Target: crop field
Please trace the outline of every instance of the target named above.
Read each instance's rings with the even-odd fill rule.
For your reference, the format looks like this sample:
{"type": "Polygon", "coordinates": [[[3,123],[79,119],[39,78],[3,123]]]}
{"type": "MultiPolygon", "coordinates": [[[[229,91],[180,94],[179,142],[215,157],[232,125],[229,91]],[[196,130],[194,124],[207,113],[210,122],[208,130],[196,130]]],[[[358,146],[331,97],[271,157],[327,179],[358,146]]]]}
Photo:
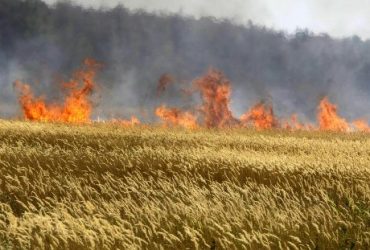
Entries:
{"type": "Polygon", "coordinates": [[[0,121],[0,244],[3,249],[278,249],[370,249],[370,135],[361,133],[337,133],[310,131],[291,132],[279,130],[258,131],[251,129],[198,129],[192,130],[151,126],[136,126],[130,127],[108,124],[74,125],[12,121],[0,121]]]}

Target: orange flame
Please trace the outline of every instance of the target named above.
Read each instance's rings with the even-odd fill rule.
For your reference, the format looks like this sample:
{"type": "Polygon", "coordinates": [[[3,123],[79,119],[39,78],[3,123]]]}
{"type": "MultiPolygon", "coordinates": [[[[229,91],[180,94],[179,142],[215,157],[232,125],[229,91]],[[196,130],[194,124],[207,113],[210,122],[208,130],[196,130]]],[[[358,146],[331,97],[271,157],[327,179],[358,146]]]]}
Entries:
{"type": "Polygon", "coordinates": [[[253,106],[249,111],[242,115],[240,119],[243,125],[248,125],[250,122],[255,128],[260,129],[269,129],[278,127],[279,122],[278,121],[274,114],[273,109],[271,105],[267,105],[262,102],[260,102],[253,106]]]}
{"type": "Polygon", "coordinates": [[[301,123],[298,118],[297,114],[292,114],[289,120],[286,120],[282,122],[282,128],[285,129],[292,131],[303,130],[315,130],[315,126],[314,125],[309,123],[307,124],[301,123]]]}
{"type": "Polygon", "coordinates": [[[167,126],[180,126],[193,129],[197,127],[196,117],[192,114],[189,112],[185,112],[180,110],[176,108],[167,108],[167,107],[163,105],[157,108],[156,107],[155,114],[163,121],[164,121],[167,126]]]}
{"type": "Polygon", "coordinates": [[[360,120],[356,120],[351,123],[355,126],[355,128],[358,130],[362,132],[370,132],[370,127],[368,123],[366,121],[359,119],[360,120]]]}
{"type": "Polygon", "coordinates": [[[231,88],[230,83],[221,72],[213,69],[210,69],[206,75],[195,80],[194,82],[196,86],[200,91],[202,96],[203,103],[201,109],[202,114],[203,112],[205,126],[209,128],[212,127],[225,127],[234,125],[238,123],[237,119],[234,118],[231,111],[229,107],[230,102],[231,88]]]}
{"type": "Polygon", "coordinates": [[[114,124],[116,124],[128,127],[132,126],[136,126],[141,124],[140,120],[135,116],[133,116],[128,120],[124,120],[114,119],[110,121],[114,124]]]}
{"type": "MultiPolygon", "coordinates": [[[[317,116],[318,126],[301,123],[295,113],[287,120],[280,120],[275,116],[272,105],[260,102],[255,105],[238,119],[234,117],[230,108],[231,85],[229,80],[219,71],[211,68],[205,75],[193,81],[193,90],[183,90],[188,94],[200,91],[202,102],[199,109],[201,111],[196,113],[199,117],[188,111],[183,111],[176,108],[169,108],[164,105],[156,108],[155,113],[164,123],[167,126],[180,126],[193,129],[198,127],[197,119],[201,118],[205,127],[210,128],[239,127],[237,126],[251,126],[261,130],[265,129],[280,128],[291,130],[314,130],[347,132],[355,130],[370,133],[370,125],[364,120],[355,120],[351,124],[337,114],[337,106],[331,103],[326,96],[319,103],[317,116]]],[[[96,86],[95,81],[96,73],[100,66],[97,62],[91,59],[84,60],[84,67],[76,72],[71,80],[62,85],[67,91],[63,103],[59,104],[54,102],[47,104],[42,97],[35,97],[30,86],[20,81],[15,81],[15,87],[19,93],[19,100],[25,119],[35,121],[53,121],[60,122],[81,123],[90,122],[90,118],[92,111],[92,105],[91,96],[96,86]]],[[[159,80],[159,84],[156,89],[158,95],[165,91],[168,85],[173,83],[173,77],[165,73],[159,80]]],[[[132,116],[130,120],[111,120],[115,123],[126,126],[133,126],[141,124],[137,117],[132,116]]]]}
{"type": "Polygon", "coordinates": [[[321,101],[318,108],[318,117],[317,117],[319,124],[319,129],[325,131],[331,131],[344,132],[349,130],[349,125],[345,119],[340,117],[337,113],[337,107],[329,101],[327,97],[324,97],[321,101]]]}
{"type": "Polygon", "coordinates": [[[15,86],[19,93],[19,101],[22,108],[25,119],[36,121],[50,121],[63,122],[82,123],[89,122],[92,109],[92,104],[89,98],[93,91],[95,86],[94,81],[97,69],[101,67],[97,62],[92,59],[86,59],[84,62],[84,68],[77,71],[69,82],[63,84],[63,86],[69,92],[65,99],[63,104],[61,105],[55,103],[49,104],[45,103],[42,97],[35,98],[29,85],[18,81],[15,82],[15,86]]]}

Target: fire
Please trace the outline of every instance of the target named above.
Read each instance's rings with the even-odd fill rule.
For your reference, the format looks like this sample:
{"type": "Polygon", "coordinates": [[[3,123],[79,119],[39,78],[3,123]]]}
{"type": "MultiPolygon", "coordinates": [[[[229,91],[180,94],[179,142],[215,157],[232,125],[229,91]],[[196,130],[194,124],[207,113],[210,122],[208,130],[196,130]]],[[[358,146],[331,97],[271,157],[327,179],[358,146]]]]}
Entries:
{"type": "Polygon", "coordinates": [[[34,97],[31,87],[27,84],[17,81],[15,82],[15,86],[19,93],[19,102],[22,108],[25,119],[35,121],[44,121],[80,123],[89,122],[92,109],[92,105],[90,97],[96,85],[94,81],[95,80],[96,72],[100,67],[98,63],[92,59],[86,59],[84,62],[84,67],[76,72],[73,77],[69,82],[63,84],[63,86],[68,92],[63,104],[58,104],[54,103],[50,104],[46,104],[43,97],[34,97]]]}
{"type": "Polygon", "coordinates": [[[351,123],[355,126],[355,128],[358,130],[362,132],[370,132],[370,128],[369,124],[365,121],[360,119],[361,120],[356,120],[351,123]]]}
{"type": "Polygon", "coordinates": [[[325,131],[333,131],[344,132],[349,130],[349,125],[345,119],[340,117],[337,113],[337,107],[329,101],[327,97],[324,97],[321,101],[318,108],[318,113],[317,117],[319,125],[319,129],[325,131]]]}
{"type": "MultiPolygon", "coordinates": [[[[272,105],[260,102],[255,105],[238,119],[234,118],[230,107],[231,85],[228,79],[219,71],[211,68],[205,75],[193,81],[196,90],[200,92],[202,100],[200,108],[199,118],[204,121],[204,126],[208,128],[214,128],[246,126],[252,126],[260,130],[278,128],[286,129],[291,131],[302,130],[341,131],[342,132],[350,130],[350,126],[345,119],[341,118],[337,113],[337,108],[334,104],[330,103],[327,97],[323,98],[318,107],[318,127],[310,123],[306,124],[299,122],[297,114],[292,114],[289,119],[279,119],[275,116],[272,105]]],[[[197,126],[197,117],[189,112],[174,108],[168,108],[164,105],[156,109],[155,113],[159,117],[168,125],[176,125],[193,128],[197,126]]],[[[365,121],[360,120],[353,122],[353,126],[359,131],[370,132],[370,127],[365,121]]],[[[158,90],[164,91],[170,79],[167,75],[162,75],[158,90]]]]}
{"type": "Polygon", "coordinates": [[[274,114],[273,109],[271,105],[266,105],[265,103],[261,102],[253,106],[249,111],[242,115],[240,119],[243,125],[248,125],[250,122],[255,128],[260,129],[269,129],[278,127],[279,122],[278,121],[274,114]]]}
{"type": "Polygon", "coordinates": [[[187,128],[193,129],[197,127],[197,120],[195,116],[189,112],[185,112],[180,110],[176,108],[168,108],[164,105],[160,106],[161,107],[156,108],[155,113],[162,121],[164,121],[167,126],[181,126],[187,128]]]}
{"type": "Polygon", "coordinates": [[[230,83],[221,72],[213,69],[210,69],[206,75],[195,80],[194,83],[197,88],[200,92],[202,96],[203,103],[201,107],[201,112],[203,113],[205,126],[209,128],[212,127],[223,127],[232,126],[238,123],[237,119],[234,118],[231,111],[229,107],[230,102],[231,88],[230,83]]]}
{"type": "Polygon", "coordinates": [[[285,129],[293,131],[298,130],[309,130],[309,128],[305,125],[300,122],[299,122],[297,114],[292,114],[289,120],[284,120],[282,123],[282,128],[285,129]]]}
{"type": "MultiPolygon", "coordinates": [[[[202,102],[199,106],[195,106],[196,113],[176,108],[172,108],[162,105],[155,109],[155,114],[163,121],[166,126],[180,126],[193,129],[198,127],[198,120],[202,121],[201,126],[209,128],[242,127],[252,126],[259,130],[279,128],[293,131],[298,130],[314,130],[344,132],[354,131],[370,132],[370,125],[364,120],[355,120],[351,124],[337,114],[337,106],[329,101],[328,97],[324,97],[319,103],[317,117],[318,125],[306,124],[300,122],[296,113],[287,119],[279,119],[274,113],[272,105],[261,102],[257,103],[238,119],[234,117],[230,108],[231,94],[231,83],[219,70],[211,69],[203,76],[193,80],[193,89],[185,90],[188,95],[192,94],[196,91],[200,93],[202,102]]],[[[14,85],[18,91],[20,104],[26,120],[36,121],[80,123],[90,122],[90,118],[92,111],[92,105],[91,96],[96,86],[95,81],[96,73],[100,66],[97,62],[91,59],[86,59],[82,68],[75,73],[70,81],[62,85],[68,91],[62,103],[53,102],[48,104],[44,101],[44,97],[35,97],[30,86],[17,80],[14,85]]],[[[160,77],[157,89],[157,95],[161,94],[175,80],[170,74],[165,74],[160,77]]],[[[140,120],[133,115],[130,120],[118,120],[114,119],[110,122],[126,126],[135,126],[141,124],[140,120]]]]}
{"type": "Polygon", "coordinates": [[[128,120],[126,120],[114,119],[110,121],[114,124],[116,124],[128,127],[132,126],[136,126],[141,124],[140,120],[135,116],[130,116],[132,117],[128,120]]]}

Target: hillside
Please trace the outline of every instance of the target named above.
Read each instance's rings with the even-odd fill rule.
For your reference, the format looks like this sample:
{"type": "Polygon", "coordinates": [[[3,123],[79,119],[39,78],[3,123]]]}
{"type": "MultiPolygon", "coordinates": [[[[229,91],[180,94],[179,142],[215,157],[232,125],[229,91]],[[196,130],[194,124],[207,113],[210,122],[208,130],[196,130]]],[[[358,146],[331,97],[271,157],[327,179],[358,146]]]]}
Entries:
{"type": "Polygon", "coordinates": [[[81,249],[111,249],[115,248],[178,249],[266,249],[270,248],[295,249],[370,249],[370,136],[359,133],[343,134],[316,132],[256,131],[250,129],[197,130],[167,129],[153,126],[125,127],[108,124],[77,125],[52,124],[9,121],[0,121],[0,244],[2,248],[81,249]]]}

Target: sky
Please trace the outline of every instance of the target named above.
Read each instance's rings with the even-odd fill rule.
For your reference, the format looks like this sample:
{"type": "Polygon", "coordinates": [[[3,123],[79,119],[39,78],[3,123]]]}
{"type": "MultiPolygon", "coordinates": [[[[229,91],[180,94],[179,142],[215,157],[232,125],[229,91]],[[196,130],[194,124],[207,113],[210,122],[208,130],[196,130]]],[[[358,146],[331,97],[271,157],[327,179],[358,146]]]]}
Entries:
{"type": "MultiPolygon", "coordinates": [[[[332,36],[340,38],[356,35],[364,39],[370,39],[370,1],[366,0],[69,0],[71,2],[88,7],[100,8],[101,7],[113,7],[120,3],[132,10],[141,9],[151,12],[161,12],[180,13],[184,15],[189,15],[197,17],[206,16],[212,16],[218,18],[228,18],[242,24],[247,23],[249,19],[254,23],[262,25],[279,30],[283,30],[292,33],[298,28],[302,29],[307,28],[316,33],[327,33],[332,36]]],[[[47,3],[52,4],[59,0],[42,0],[47,3]]]]}

